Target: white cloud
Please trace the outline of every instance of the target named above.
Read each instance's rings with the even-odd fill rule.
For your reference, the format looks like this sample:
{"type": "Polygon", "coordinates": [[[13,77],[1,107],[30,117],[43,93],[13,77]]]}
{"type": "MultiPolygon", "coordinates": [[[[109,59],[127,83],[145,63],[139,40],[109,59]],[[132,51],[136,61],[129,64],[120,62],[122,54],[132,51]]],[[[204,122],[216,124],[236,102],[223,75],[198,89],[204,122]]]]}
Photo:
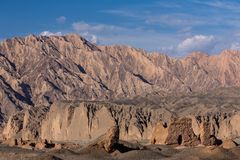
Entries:
{"type": "Polygon", "coordinates": [[[82,22],[74,22],[72,25],[72,27],[75,31],[80,32],[104,32],[108,31],[108,32],[110,31],[123,30],[123,28],[116,26],[112,25],[100,24],[89,24],[85,22],[81,21],[82,22]]]}
{"type": "Polygon", "coordinates": [[[238,42],[234,42],[236,43],[232,43],[230,49],[235,50],[240,50],[240,43],[238,42]]]}
{"type": "Polygon", "coordinates": [[[65,16],[61,16],[57,18],[56,17],[56,21],[59,23],[65,23],[66,21],[66,17],[65,16]]]}
{"type": "Polygon", "coordinates": [[[98,40],[96,36],[94,35],[92,35],[91,42],[95,44],[99,43],[98,42],[98,40]]]}
{"type": "Polygon", "coordinates": [[[142,19],[143,17],[139,15],[140,14],[132,11],[126,10],[115,9],[117,10],[104,10],[100,12],[116,15],[119,16],[129,17],[133,18],[142,19]]]}
{"type": "Polygon", "coordinates": [[[106,45],[117,44],[130,45],[139,48],[143,48],[150,51],[156,51],[163,47],[164,46],[168,46],[169,44],[176,45],[176,38],[174,38],[174,36],[167,34],[169,33],[161,32],[161,33],[154,30],[149,30],[145,28],[135,28],[118,26],[114,25],[104,24],[92,24],[81,21],[80,22],[76,22],[72,24],[72,27],[73,31],[81,35],[87,39],[93,42],[97,40],[97,44],[102,44],[106,45]]]}
{"type": "Polygon", "coordinates": [[[192,35],[192,27],[190,26],[182,27],[174,36],[172,33],[160,32],[153,30],[149,30],[145,28],[128,28],[120,26],[111,25],[105,24],[92,24],[80,21],[82,22],[76,22],[72,24],[72,28],[74,32],[78,33],[84,37],[89,41],[93,43],[100,44],[108,45],[115,44],[120,44],[131,45],[138,48],[143,48],[149,51],[159,51],[176,57],[180,57],[190,53],[194,51],[200,51],[205,52],[210,54],[214,53],[218,53],[223,48],[231,48],[228,42],[226,47],[219,43],[224,41],[212,35],[192,35]]]}
{"type": "Polygon", "coordinates": [[[212,48],[213,50],[216,44],[216,38],[214,36],[210,35],[211,36],[201,35],[195,35],[195,36],[188,38],[182,41],[177,47],[178,52],[188,53],[194,51],[196,51],[209,52],[207,53],[211,52],[212,48]]]}
{"type": "Polygon", "coordinates": [[[53,33],[53,32],[48,31],[44,31],[40,33],[40,36],[62,36],[62,33],[60,32],[53,33]]]}
{"type": "Polygon", "coordinates": [[[206,23],[206,20],[200,17],[193,16],[193,15],[178,13],[174,13],[170,14],[164,14],[152,16],[149,16],[145,18],[145,23],[150,24],[157,24],[169,26],[175,26],[173,27],[180,26],[186,26],[201,25],[206,23]]]}
{"type": "Polygon", "coordinates": [[[88,24],[84,22],[74,22],[72,25],[73,29],[76,31],[83,31],[88,30],[91,26],[88,24]]]}
{"type": "Polygon", "coordinates": [[[82,36],[92,43],[94,44],[98,44],[98,39],[96,35],[91,34],[87,32],[85,32],[80,35],[82,36]]]}
{"type": "Polygon", "coordinates": [[[195,0],[194,2],[199,4],[203,4],[214,8],[224,9],[234,11],[239,12],[240,8],[240,4],[238,2],[226,1],[215,0],[207,1],[199,0],[195,0]]]}
{"type": "Polygon", "coordinates": [[[165,46],[158,49],[160,50],[157,50],[161,53],[169,55],[175,57],[179,57],[182,55],[178,55],[177,50],[176,52],[176,47],[172,45],[168,46],[165,46]]]}
{"type": "Polygon", "coordinates": [[[193,32],[192,31],[192,27],[190,26],[185,27],[181,28],[178,32],[179,33],[184,34],[193,32]]]}

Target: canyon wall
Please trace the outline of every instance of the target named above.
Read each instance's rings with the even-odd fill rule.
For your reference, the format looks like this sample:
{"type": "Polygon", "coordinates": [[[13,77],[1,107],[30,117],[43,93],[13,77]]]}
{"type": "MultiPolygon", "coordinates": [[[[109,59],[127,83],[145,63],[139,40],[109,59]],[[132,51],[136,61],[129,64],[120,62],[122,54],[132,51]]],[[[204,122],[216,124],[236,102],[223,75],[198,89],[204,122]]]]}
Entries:
{"type": "Polygon", "coordinates": [[[87,143],[97,138],[107,132],[111,127],[119,127],[119,136],[120,140],[132,142],[146,143],[161,144],[195,146],[199,144],[208,145],[216,145],[221,143],[222,140],[233,139],[240,137],[240,128],[238,124],[240,117],[240,112],[218,113],[219,112],[197,116],[193,114],[183,116],[178,116],[175,114],[162,108],[156,108],[149,106],[141,107],[143,106],[121,105],[112,103],[96,102],[86,102],[76,101],[74,102],[66,102],[56,103],[51,106],[50,110],[46,109],[45,110],[43,118],[36,117],[36,114],[29,115],[29,111],[23,112],[11,117],[3,131],[3,138],[8,139],[20,137],[25,140],[39,139],[45,139],[53,141],[83,143],[87,143]]]}

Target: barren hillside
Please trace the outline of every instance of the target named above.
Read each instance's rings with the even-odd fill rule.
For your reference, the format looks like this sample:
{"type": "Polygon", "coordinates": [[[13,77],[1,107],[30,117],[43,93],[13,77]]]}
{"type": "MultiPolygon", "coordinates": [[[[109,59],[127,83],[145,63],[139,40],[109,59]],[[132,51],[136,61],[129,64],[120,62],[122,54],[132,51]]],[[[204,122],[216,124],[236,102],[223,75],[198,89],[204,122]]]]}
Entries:
{"type": "Polygon", "coordinates": [[[126,46],[95,46],[78,35],[73,34],[64,36],[38,36],[30,35],[26,37],[17,37],[0,42],[0,88],[0,97],[1,101],[0,105],[2,116],[9,115],[17,110],[41,105],[46,106],[58,100],[111,100],[123,98],[128,98],[155,93],[153,94],[164,95],[170,92],[179,92],[183,93],[200,92],[214,89],[220,87],[239,86],[240,82],[240,52],[236,51],[225,51],[217,55],[209,56],[203,53],[193,53],[186,57],[178,59],[155,53],[148,53],[142,50],[133,48],[126,46]]]}

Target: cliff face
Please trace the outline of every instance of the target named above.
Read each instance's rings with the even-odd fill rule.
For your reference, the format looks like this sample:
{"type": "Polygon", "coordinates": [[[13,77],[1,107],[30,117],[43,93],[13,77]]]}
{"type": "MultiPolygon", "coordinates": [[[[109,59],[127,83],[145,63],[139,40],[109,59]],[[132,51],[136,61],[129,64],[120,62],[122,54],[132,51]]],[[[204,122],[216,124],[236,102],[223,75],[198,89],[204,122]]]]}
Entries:
{"type": "Polygon", "coordinates": [[[92,104],[86,104],[82,103],[78,104],[66,104],[55,104],[47,115],[47,118],[43,122],[41,126],[41,138],[46,139],[58,141],[87,141],[98,138],[101,135],[107,132],[108,129],[116,126],[115,120],[111,115],[107,108],[92,104]]]}
{"type": "Polygon", "coordinates": [[[84,144],[96,139],[105,133],[111,128],[115,127],[119,128],[119,139],[124,141],[145,143],[162,144],[176,144],[190,146],[195,146],[199,144],[210,145],[220,144],[223,140],[234,139],[240,137],[240,129],[238,123],[240,119],[240,112],[231,110],[227,111],[222,110],[216,111],[214,107],[209,109],[207,112],[203,111],[200,113],[194,112],[190,112],[186,115],[180,115],[181,110],[170,111],[164,108],[153,106],[145,106],[123,105],[111,103],[95,102],[84,102],[77,101],[73,102],[66,102],[56,103],[51,106],[49,110],[45,108],[37,112],[39,114],[28,114],[33,111],[23,112],[11,117],[3,131],[3,139],[20,138],[26,140],[39,139],[37,138],[63,142],[71,142],[84,144]]]}
{"type": "Polygon", "coordinates": [[[39,138],[58,141],[72,141],[87,142],[98,137],[114,126],[118,126],[120,131],[120,139],[129,141],[136,140],[140,141],[150,139],[153,129],[154,124],[163,118],[167,123],[171,118],[172,114],[164,109],[155,109],[144,107],[140,107],[129,105],[119,105],[110,103],[96,102],[64,102],[60,103],[52,104],[50,111],[45,111],[45,117],[41,119],[33,115],[28,118],[28,112],[19,113],[10,118],[3,132],[3,137],[7,139],[14,137],[20,137],[26,140],[39,138]],[[36,118],[38,126],[36,125],[36,121],[27,119],[34,119],[36,118]],[[26,136],[27,130],[30,134],[26,136]]]}
{"type": "Polygon", "coordinates": [[[0,42],[0,98],[1,102],[0,105],[2,118],[22,109],[40,105],[47,106],[56,101],[63,100],[77,100],[81,99],[94,100],[107,100],[112,99],[127,98],[149,93],[154,93],[163,94],[174,91],[183,92],[187,93],[211,90],[218,87],[239,86],[240,82],[239,71],[240,52],[236,51],[225,51],[218,55],[210,56],[200,53],[194,53],[185,58],[177,59],[160,54],[149,54],[142,50],[124,46],[96,46],[77,35],[55,36],[48,37],[31,35],[23,38],[17,37],[0,42]]]}

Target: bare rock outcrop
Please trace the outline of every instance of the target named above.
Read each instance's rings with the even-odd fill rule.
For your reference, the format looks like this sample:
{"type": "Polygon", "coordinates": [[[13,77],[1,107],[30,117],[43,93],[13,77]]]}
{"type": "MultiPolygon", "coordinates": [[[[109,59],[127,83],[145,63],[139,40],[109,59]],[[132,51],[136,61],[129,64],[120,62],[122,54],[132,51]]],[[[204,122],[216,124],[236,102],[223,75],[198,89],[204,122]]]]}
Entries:
{"type": "Polygon", "coordinates": [[[227,139],[229,140],[224,140],[222,146],[222,147],[226,149],[230,149],[236,147],[237,145],[233,140],[227,139]]]}
{"type": "Polygon", "coordinates": [[[14,119],[10,118],[8,124],[4,129],[4,135],[5,139],[18,138],[27,139],[44,139],[62,142],[70,142],[84,144],[91,142],[107,132],[110,128],[118,126],[119,130],[119,139],[125,141],[132,142],[145,143],[177,145],[194,146],[201,144],[208,146],[209,145],[219,145],[226,139],[235,139],[240,137],[238,127],[236,124],[239,116],[239,112],[233,113],[231,112],[222,114],[218,112],[210,114],[208,113],[196,116],[195,113],[191,113],[187,116],[177,116],[176,113],[168,111],[162,108],[156,108],[156,106],[139,106],[100,102],[90,102],[77,101],[73,102],[62,102],[54,103],[38,123],[35,120],[29,121],[24,120],[24,116],[19,117],[18,121],[23,123],[9,123],[11,122],[15,122],[14,119]],[[28,126],[21,129],[18,125],[26,122],[26,124],[21,126],[28,126]]]}
{"type": "Polygon", "coordinates": [[[10,126],[11,122],[15,122],[13,118],[9,119],[7,124],[4,129],[3,137],[6,139],[20,137],[25,140],[34,139],[38,139],[38,138],[56,141],[61,141],[86,143],[97,138],[108,131],[108,129],[114,126],[119,126],[119,136],[121,140],[145,142],[150,140],[152,136],[152,132],[156,123],[162,120],[167,122],[173,115],[164,109],[149,107],[139,107],[131,105],[118,105],[113,103],[93,102],[85,102],[77,101],[75,102],[65,102],[55,103],[51,106],[49,111],[45,112],[45,117],[41,119],[37,118],[30,121],[25,121],[23,116],[19,118],[22,123],[14,123],[10,126]],[[27,128],[17,129],[20,126],[28,126],[27,128]],[[26,138],[26,133],[30,138],[26,138]],[[27,124],[23,125],[25,122],[29,122],[27,124]],[[39,123],[36,123],[37,119],[39,123]]]}
{"type": "Polygon", "coordinates": [[[160,122],[157,124],[156,125],[152,134],[151,141],[152,144],[165,144],[166,142],[167,136],[168,138],[168,127],[166,123],[162,124],[164,123],[160,122]]]}
{"type": "Polygon", "coordinates": [[[58,141],[73,141],[88,142],[94,139],[107,132],[108,129],[114,126],[119,126],[119,136],[121,140],[130,141],[141,141],[148,140],[151,138],[154,125],[163,118],[166,122],[172,114],[163,109],[154,109],[150,107],[140,107],[129,105],[118,105],[113,103],[93,102],[83,102],[79,101],[70,103],[66,102],[53,104],[45,119],[42,121],[41,130],[41,139],[48,139],[58,141]]]}
{"type": "Polygon", "coordinates": [[[46,143],[42,141],[40,141],[35,144],[35,148],[41,150],[46,148],[46,143]]]}
{"type": "Polygon", "coordinates": [[[215,145],[219,142],[217,142],[217,138],[215,136],[212,132],[211,127],[212,124],[208,122],[203,122],[200,126],[200,139],[202,144],[205,145],[215,145]]]}
{"type": "Polygon", "coordinates": [[[21,141],[19,144],[19,140],[14,138],[10,138],[6,140],[2,143],[10,146],[16,146],[20,144],[21,146],[21,141]]]}
{"type": "Polygon", "coordinates": [[[107,132],[100,136],[92,142],[83,148],[83,150],[90,150],[94,148],[98,148],[103,149],[107,152],[109,153],[114,151],[116,148],[116,146],[119,141],[119,131],[118,127],[115,126],[115,127],[110,128],[107,132]]]}
{"type": "Polygon", "coordinates": [[[89,140],[98,138],[101,135],[107,132],[111,127],[116,126],[115,120],[110,113],[106,107],[96,106],[89,104],[80,103],[78,104],[69,104],[67,105],[63,103],[57,103],[52,107],[47,115],[46,119],[42,122],[41,129],[41,139],[47,139],[57,141],[75,141],[79,140],[88,142],[89,140]]]}
{"type": "Polygon", "coordinates": [[[230,116],[227,118],[225,116],[224,120],[221,120],[222,117],[218,117],[218,119],[217,120],[215,116],[211,117],[206,116],[200,117],[194,117],[194,116],[186,118],[179,118],[172,120],[172,122],[168,125],[161,123],[157,124],[155,127],[151,141],[151,143],[156,144],[176,144],[188,146],[195,146],[199,144],[206,145],[204,146],[215,145],[219,145],[227,138],[232,139],[236,138],[240,136],[239,134],[235,134],[238,127],[235,124],[234,126],[230,125],[227,126],[223,124],[225,124],[226,118],[230,122],[235,119],[238,115],[232,115],[234,116],[230,116]]]}
{"type": "Polygon", "coordinates": [[[36,139],[40,136],[41,124],[42,121],[45,117],[49,109],[49,107],[40,107],[38,108],[33,108],[28,110],[24,110],[13,115],[9,117],[8,121],[5,126],[3,130],[2,135],[3,139],[20,138],[24,140],[32,140],[36,139]]]}
{"type": "Polygon", "coordinates": [[[200,140],[198,138],[194,133],[193,129],[192,128],[192,120],[189,118],[181,118],[183,119],[174,120],[168,125],[170,126],[164,126],[160,124],[157,125],[155,129],[155,132],[153,132],[152,143],[157,144],[166,144],[171,145],[176,144],[180,145],[193,146],[200,144],[200,140]]]}

